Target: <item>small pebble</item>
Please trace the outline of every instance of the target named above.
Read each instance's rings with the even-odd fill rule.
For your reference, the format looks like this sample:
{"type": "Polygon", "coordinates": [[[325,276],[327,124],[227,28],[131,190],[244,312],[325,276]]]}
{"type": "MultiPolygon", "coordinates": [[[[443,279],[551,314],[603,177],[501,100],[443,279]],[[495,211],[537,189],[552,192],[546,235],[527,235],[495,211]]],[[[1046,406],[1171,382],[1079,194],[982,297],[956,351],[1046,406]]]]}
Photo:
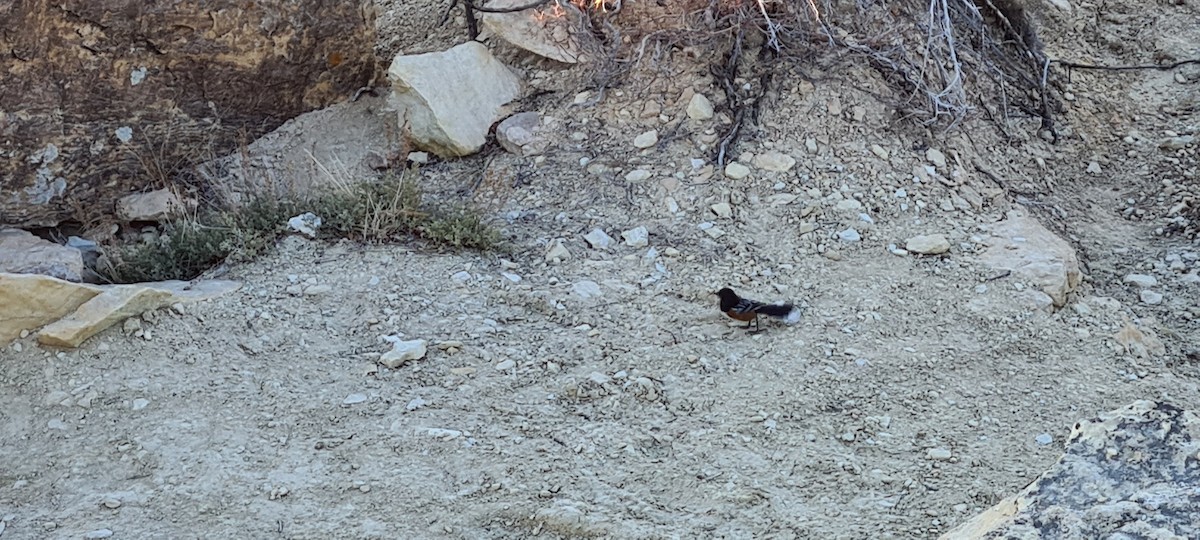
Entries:
{"type": "Polygon", "coordinates": [[[354,393],[349,395],[343,400],[343,404],[350,405],[366,402],[368,398],[365,394],[358,393],[354,393]]]}
{"type": "Polygon", "coordinates": [[[1139,296],[1142,302],[1149,305],[1157,305],[1162,303],[1163,299],[1163,294],[1150,290],[1143,290],[1139,296]]]}
{"type": "Polygon", "coordinates": [[[1044,433],[1039,435],[1035,439],[1036,443],[1042,446],[1050,445],[1053,441],[1053,437],[1050,434],[1044,433]]]}
{"type": "Polygon", "coordinates": [[[515,366],[515,361],[508,359],[510,360],[505,360],[495,365],[495,369],[502,371],[512,370],[515,366]]]}
{"type": "Polygon", "coordinates": [[[98,529],[89,532],[84,535],[84,538],[90,540],[103,539],[108,538],[113,536],[113,532],[108,529],[98,529]]]}
{"type": "Polygon", "coordinates": [[[145,408],[149,405],[150,401],[147,399],[141,398],[137,398],[132,401],[132,409],[135,411],[141,410],[145,408]]]}
{"type": "Polygon", "coordinates": [[[839,239],[845,242],[856,242],[861,241],[862,238],[860,233],[856,230],[852,228],[841,231],[838,234],[839,239]]]}
{"type": "Polygon", "coordinates": [[[927,451],[927,457],[932,460],[941,461],[947,461],[952,458],[952,453],[950,450],[942,448],[932,448],[927,451]]]}

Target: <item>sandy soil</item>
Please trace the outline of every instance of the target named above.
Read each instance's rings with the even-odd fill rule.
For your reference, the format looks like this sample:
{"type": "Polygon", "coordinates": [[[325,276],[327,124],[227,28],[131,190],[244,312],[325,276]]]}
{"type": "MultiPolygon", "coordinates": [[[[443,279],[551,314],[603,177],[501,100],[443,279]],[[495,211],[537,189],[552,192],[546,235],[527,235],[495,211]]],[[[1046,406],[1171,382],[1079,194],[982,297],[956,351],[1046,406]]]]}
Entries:
{"type": "MultiPolygon", "coordinates": [[[[1055,147],[1036,137],[1034,124],[1017,124],[1018,140],[1004,142],[981,121],[943,140],[904,126],[857,87],[884,88],[867,70],[838,74],[844,82],[788,82],[763,117],[765,131],[742,147],[750,152],[782,151],[799,160],[789,173],[754,172],[743,180],[707,178],[690,163],[717,122],[683,123],[684,136],[651,151],[634,152],[631,140],[647,128],[665,132],[681,118],[687,91],[719,96],[701,65],[684,78],[642,74],[592,108],[570,107],[575,96],[563,92],[538,101],[541,112],[559,119],[562,143],[539,163],[500,152],[426,168],[430,192],[451,198],[487,165],[517,181],[494,211],[512,247],[510,254],[439,253],[417,246],[330,245],[289,237],[267,258],[229,271],[245,288],[219,300],[145,317],[143,338],[112,328],[75,351],[46,351],[27,338],[0,355],[0,538],[72,538],[107,529],[114,538],[932,538],[1025,485],[1057,458],[1071,423],[1139,399],[1168,399],[1188,409],[1200,403],[1195,345],[1200,339],[1197,244],[1186,236],[1165,234],[1168,209],[1196,185],[1196,149],[1160,150],[1160,139],[1197,132],[1198,71],[1073,74],[1062,142],[1055,147]],[[1068,307],[1051,315],[1032,310],[1017,279],[1000,278],[976,261],[981,233],[1015,207],[1034,214],[1076,246],[1089,276],[1068,307]],[[978,208],[953,204],[958,188],[910,181],[928,146],[938,148],[954,163],[984,163],[1026,196],[1007,192],[978,208]],[[802,322],[750,335],[721,318],[709,293],[726,284],[760,300],[791,300],[806,308],[802,322]],[[376,364],[385,334],[430,340],[427,358],[391,370],[376,364]],[[1156,333],[1167,347],[1164,355],[1135,359],[1113,343],[1126,318],[1156,333]],[[886,247],[927,232],[947,234],[954,249],[945,257],[895,256],[886,247]],[[1131,272],[1156,275],[1163,302],[1149,305],[1122,278],[1131,272]],[[598,226],[617,240],[610,250],[591,249],[581,237],[598,226]],[[649,231],[648,247],[625,246],[619,233],[642,225],[649,231]],[[557,265],[544,259],[548,244],[561,239],[573,256],[557,265]],[[847,243],[838,235],[851,227],[863,238],[847,243]],[[730,218],[712,213],[719,202],[730,203],[730,218]],[[626,179],[635,168],[653,173],[647,180],[626,179]],[[643,112],[653,101],[669,121],[643,112]],[[726,233],[716,238],[701,227],[708,222],[726,233]]],[[[1051,56],[1088,61],[1143,63],[1157,52],[1196,58],[1197,7],[1160,3],[1139,7],[1076,5],[1071,14],[1045,9],[1051,56]]],[[[461,25],[427,35],[411,28],[436,23],[381,1],[381,52],[436,50],[454,41],[461,25]]],[[[964,185],[989,186],[987,179],[964,166],[964,185]]],[[[532,63],[525,76],[547,79],[532,63]]]]}

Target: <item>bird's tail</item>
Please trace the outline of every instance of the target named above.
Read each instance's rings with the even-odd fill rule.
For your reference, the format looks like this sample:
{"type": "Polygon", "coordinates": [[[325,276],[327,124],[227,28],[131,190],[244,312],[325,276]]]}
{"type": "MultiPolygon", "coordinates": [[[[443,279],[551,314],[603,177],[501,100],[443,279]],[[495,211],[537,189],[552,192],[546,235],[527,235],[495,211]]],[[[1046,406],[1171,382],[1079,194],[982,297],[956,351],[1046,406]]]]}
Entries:
{"type": "Polygon", "coordinates": [[[799,322],[802,313],[800,308],[790,304],[775,304],[761,306],[757,311],[762,314],[782,319],[786,324],[794,324],[799,322]]]}

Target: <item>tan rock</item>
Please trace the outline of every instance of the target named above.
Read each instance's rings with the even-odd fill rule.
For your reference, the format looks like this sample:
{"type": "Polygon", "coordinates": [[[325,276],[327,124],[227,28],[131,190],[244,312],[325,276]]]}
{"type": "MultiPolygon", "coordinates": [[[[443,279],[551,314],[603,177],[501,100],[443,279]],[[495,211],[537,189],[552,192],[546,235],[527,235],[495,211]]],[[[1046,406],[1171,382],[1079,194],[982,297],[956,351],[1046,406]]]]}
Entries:
{"type": "Polygon", "coordinates": [[[0,272],[19,274],[40,274],[75,282],[82,281],[83,266],[82,251],[42,239],[26,231],[18,229],[0,229],[0,272]]]}
{"type": "Polygon", "coordinates": [[[392,85],[392,101],[400,116],[408,120],[412,138],[417,147],[445,157],[458,157],[475,153],[484,145],[488,131],[501,115],[503,106],[519,96],[522,83],[510,69],[496,60],[485,46],[475,41],[470,41],[442,52],[395,56],[388,72],[392,85]]]}
{"type": "Polygon", "coordinates": [[[180,215],[184,208],[179,198],[172,191],[165,189],[161,189],[143,193],[134,193],[121,198],[117,206],[118,217],[127,221],[160,221],[180,215]]]}
{"type": "Polygon", "coordinates": [[[1068,243],[1044,227],[1035,219],[1015,210],[1010,211],[1006,220],[991,226],[990,231],[992,236],[983,242],[989,247],[981,256],[980,261],[994,269],[1011,271],[1013,276],[1029,281],[1051,297],[1055,307],[1059,308],[1066,304],[1067,295],[1078,287],[1082,279],[1082,273],[1076,253],[1068,243]]]}
{"type": "Polygon", "coordinates": [[[689,118],[699,121],[708,120],[714,117],[714,108],[710,101],[705,95],[697,93],[691,97],[686,108],[686,113],[689,118]]]}
{"type": "Polygon", "coordinates": [[[80,306],[102,292],[102,287],[71,282],[43,275],[0,273],[0,348],[20,336],[22,331],[31,331],[53,322],[73,312],[80,306]]]}
{"type": "Polygon", "coordinates": [[[910,252],[927,255],[943,254],[948,252],[951,247],[949,240],[942,234],[932,234],[930,235],[921,235],[913,237],[907,240],[905,245],[905,249],[910,252]]]}
{"type": "Polygon", "coordinates": [[[540,154],[545,151],[549,142],[543,133],[543,122],[540,114],[536,112],[522,112],[509,117],[498,124],[496,128],[496,140],[506,150],[513,154],[527,156],[540,154]]]}
{"type": "Polygon", "coordinates": [[[1197,443],[1200,439],[1200,416],[1165,402],[1138,401],[1126,407],[1075,424],[1067,440],[1065,452],[1053,466],[1021,491],[945,533],[939,540],[960,540],[1058,538],[1065,540],[1126,537],[1153,538],[1200,538],[1200,520],[1195,510],[1195,486],[1200,484],[1200,468],[1195,467],[1197,443]]]}
{"type": "Polygon", "coordinates": [[[239,289],[241,284],[232,281],[214,280],[193,283],[182,281],[152,282],[133,285],[118,285],[105,287],[103,292],[80,305],[74,312],[42,329],[37,335],[38,341],[45,345],[61,347],[77,347],[87,339],[109,327],[128,318],[171,305],[209,299],[239,289]]]}
{"type": "Polygon", "coordinates": [[[786,172],[795,166],[796,160],[789,155],[776,151],[770,151],[765,153],[754,156],[752,163],[757,168],[769,171],[778,172],[786,172]]]}
{"type": "Polygon", "coordinates": [[[44,345],[63,347],[77,347],[85,340],[114,324],[132,316],[167,305],[167,301],[171,296],[170,292],[133,285],[121,285],[110,289],[84,303],[73,313],[43,328],[37,335],[38,342],[44,345]]]}

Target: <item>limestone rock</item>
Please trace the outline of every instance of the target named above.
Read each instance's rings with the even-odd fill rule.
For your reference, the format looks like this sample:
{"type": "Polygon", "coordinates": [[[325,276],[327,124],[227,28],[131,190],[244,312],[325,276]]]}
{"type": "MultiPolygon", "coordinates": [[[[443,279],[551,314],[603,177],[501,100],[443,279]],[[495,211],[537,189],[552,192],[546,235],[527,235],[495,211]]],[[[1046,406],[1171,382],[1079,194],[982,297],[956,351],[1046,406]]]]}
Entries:
{"type": "Polygon", "coordinates": [[[174,193],[166,189],[159,189],[150,192],[129,194],[123,197],[118,201],[117,208],[118,217],[126,221],[161,221],[181,214],[184,209],[182,202],[174,193]]]}
{"type": "Polygon", "coordinates": [[[411,361],[423,358],[427,352],[427,341],[423,339],[411,340],[406,341],[390,337],[386,339],[392,343],[393,348],[380,356],[380,363],[389,368],[394,369],[411,361]]]}
{"type": "Polygon", "coordinates": [[[305,212],[305,213],[294,216],[287,221],[288,228],[311,238],[316,238],[318,230],[322,224],[322,219],[311,212],[305,212]]]}
{"type": "Polygon", "coordinates": [[[527,156],[539,154],[545,151],[548,146],[548,139],[542,134],[543,128],[541,115],[536,112],[522,112],[509,117],[498,124],[496,131],[496,137],[498,142],[503,148],[511,153],[522,156],[527,156]]]}
{"type": "Polygon", "coordinates": [[[751,171],[750,171],[749,167],[737,162],[730,162],[724,169],[725,176],[732,179],[742,179],[748,177],[751,171]]]}
{"type": "Polygon", "coordinates": [[[170,304],[165,301],[171,297],[170,292],[134,285],[118,285],[92,298],[83,304],[73,313],[47,326],[37,333],[38,342],[46,345],[60,347],[77,347],[88,338],[116,323],[150,310],[170,304]]]}
{"type": "Polygon", "coordinates": [[[708,98],[702,94],[697,93],[692,96],[686,108],[686,114],[690,119],[700,121],[712,119],[714,116],[714,110],[713,106],[708,98]]]}
{"type": "Polygon", "coordinates": [[[0,229],[0,272],[23,274],[40,274],[75,282],[82,281],[83,268],[83,256],[80,250],[50,242],[25,231],[17,229],[0,229]]]}
{"type": "MultiPolygon", "coordinates": [[[[530,9],[507,13],[480,13],[480,19],[484,28],[512,45],[550,59],[570,64],[588,61],[583,52],[578,33],[571,32],[570,28],[582,22],[583,14],[574,4],[563,2],[556,5],[555,9],[562,13],[557,16],[539,16],[539,9],[530,9]]],[[[529,4],[528,0],[492,0],[486,3],[486,7],[494,9],[508,9],[529,4]]]]}
{"type": "Polygon", "coordinates": [[[950,250],[950,243],[944,235],[940,234],[934,234],[930,235],[920,235],[908,239],[905,245],[905,249],[910,252],[928,255],[944,254],[950,250]]]}
{"type": "Polygon", "coordinates": [[[639,226],[622,232],[621,235],[626,245],[637,248],[642,247],[646,247],[648,244],[648,231],[646,227],[642,226],[639,226]]]}
{"type": "Polygon", "coordinates": [[[780,152],[772,151],[757,155],[753,158],[752,163],[756,168],[774,172],[786,172],[796,165],[796,160],[790,156],[780,152]]]}
{"type": "Polygon", "coordinates": [[[193,165],[199,147],[220,156],[236,148],[244,138],[254,139],[299,114],[344,100],[370,81],[376,68],[374,14],[359,1],[269,0],[251,3],[229,0],[175,3],[146,2],[137,0],[98,0],[65,6],[51,2],[4,2],[0,8],[0,35],[6,36],[0,57],[0,163],[0,224],[28,228],[54,225],[73,216],[72,201],[81,201],[110,218],[120,196],[152,187],[156,174],[146,174],[146,163],[193,165]]]}
{"type": "Polygon", "coordinates": [[[18,337],[22,331],[34,330],[68,315],[80,306],[102,292],[102,288],[97,286],[75,283],[43,275],[0,273],[0,348],[18,337]]]}
{"type": "Polygon", "coordinates": [[[607,249],[611,247],[615,241],[612,237],[607,234],[603,229],[597,228],[584,235],[584,238],[588,245],[594,249],[607,249]]]}
{"type": "Polygon", "coordinates": [[[496,60],[485,46],[475,41],[469,41],[442,52],[395,56],[388,72],[392,85],[392,101],[401,117],[407,117],[413,141],[417,147],[444,157],[459,157],[477,152],[484,145],[489,128],[500,117],[501,107],[519,96],[522,83],[511,70],[496,60]]]}
{"type": "Polygon", "coordinates": [[[1010,270],[1014,276],[1031,282],[1052,298],[1056,309],[1066,304],[1067,295],[1079,285],[1082,279],[1082,274],[1077,256],[1069,244],[1044,227],[1035,219],[1015,210],[1010,211],[1006,220],[991,226],[991,237],[983,242],[989,247],[981,256],[981,261],[997,270],[1010,270]]]}
{"type": "Polygon", "coordinates": [[[79,305],[73,313],[47,326],[37,333],[38,341],[46,345],[62,347],[77,347],[88,338],[116,323],[149,311],[180,303],[187,303],[210,299],[235,291],[242,286],[238,281],[214,280],[193,282],[174,280],[158,282],[148,282],[132,285],[121,285],[103,286],[100,294],[79,305]]]}
{"type": "Polygon", "coordinates": [[[637,135],[634,139],[633,143],[636,148],[641,149],[647,149],[654,146],[658,141],[658,134],[656,130],[650,130],[637,135]]]}
{"type": "Polygon", "coordinates": [[[1067,440],[1064,454],[1057,463],[1021,491],[942,535],[939,540],[962,540],[1052,538],[1064,540],[1079,540],[1097,538],[1200,538],[1200,496],[1194,487],[1200,484],[1200,467],[1195,466],[1197,449],[1200,445],[1200,415],[1165,402],[1137,401],[1128,406],[1076,424],[1067,440]]]}

